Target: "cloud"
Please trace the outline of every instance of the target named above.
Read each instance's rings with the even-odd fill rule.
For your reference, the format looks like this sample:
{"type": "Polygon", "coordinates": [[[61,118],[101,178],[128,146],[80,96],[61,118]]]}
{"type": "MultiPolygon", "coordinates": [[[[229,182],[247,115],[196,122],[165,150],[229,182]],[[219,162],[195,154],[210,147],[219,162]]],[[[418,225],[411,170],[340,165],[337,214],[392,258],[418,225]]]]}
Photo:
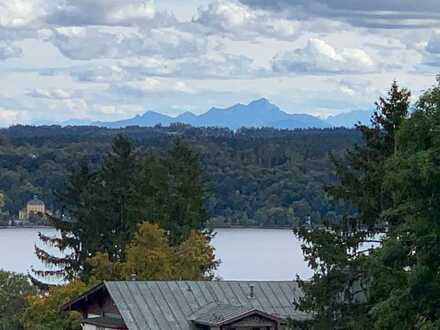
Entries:
{"type": "Polygon", "coordinates": [[[10,42],[6,41],[0,41],[0,60],[5,60],[9,58],[14,58],[22,56],[22,49],[11,44],[10,42]]]}
{"type": "Polygon", "coordinates": [[[139,81],[112,84],[110,88],[110,92],[115,94],[134,97],[139,98],[151,95],[157,95],[163,93],[173,93],[193,94],[197,92],[186,83],[181,81],[173,82],[163,81],[156,79],[150,78],[146,78],[146,79],[139,81]]]}
{"type": "Polygon", "coordinates": [[[265,36],[280,39],[292,39],[298,35],[301,25],[298,21],[294,21],[280,18],[263,11],[257,11],[250,8],[235,0],[217,0],[204,7],[199,8],[198,12],[198,16],[193,19],[193,23],[201,25],[209,34],[222,34],[227,35],[233,38],[245,39],[251,37],[265,36]]]}
{"type": "Polygon", "coordinates": [[[40,75],[44,76],[69,75],[75,80],[81,82],[104,83],[113,83],[142,80],[146,77],[178,78],[181,79],[219,79],[223,80],[260,77],[269,76],[271,73],[267,69],[257,66],[252,59],[244,56],[227,54],[218,52],[193,58],[189,57],[178,59],[166,59],[154,57],[139,57],[127,59],[123,59],[114,64],[108,65],[102,65],[100,64],[58,69],[44,69],[39,71],[40,75]]]}
{"type": "Polygon", "coordinates": [[[161,28],[148,30],[124,31],[125,32],[117,31],[107,32],[97,28],[75,27],[64,27],[55,29],[51,41],[59,50],[63,55],[71,59],[78,60],[100,59],[107,58],[123,58],[133,56],[158,56],[166,58],[175,58],[198,55],[206,52],[207,42],[188,32],[180,31],[174,28],[161,28]]]}
{"type": "Polygon", "coordinates": [[[421,50],[422,58],[421,64],[425,66],[437,67],[440,66],[440,31],[433,31],[431,35],[424,48],[421,50]]]}
{"type": "Polygon", "coordinates": [[[240,2],[254,8],[264,9],[273,12],[286,15],[291,18],[305,20],[314,17],[321,17],[344,21],[352,25],[357,26],[376,28],[414,28],[427,27],[439,25],[440,21],[440,2],[436,0],[421,0],[417,1],[405,0],[371,0],[367,1],[341,0],[273,0],[269,1],[263,0],[240,0],[240,2]]]}
{"type": "MultiPolygon", "coordinates": [[[[94,65],[96,66],[90,65],[82,67],[75,67],[67,70],[68,74],[77,81],[84,82],[108,83],[113,82],[121,82],[131,80],[132,78],[127,71],[118,65],[114,64],[115,65],[94,65]]],[[[65,69],[60,72],[65,74],[65,69]]]]}
{"type": "Polygon", "coordinates": [[[239,78],[260,76],[265,74],[264,69],[258,68],[250,58],[244,56],[227,54],[218,52],[195,58],[189,58],[166,61],[155,60],[148,58],[144,58],[131,61],[121,61],[120,65],[131,75],[142,75],[164,77],[175,77],[189,79],[235,79],[239,78]]]}
{"type": "Polygon", "coordinates": [[[6,127],[20,123],[24,123],[26,121],[24,116],[23,115],[20,111],[8,109],[1,107],[0,108],[0,127],[6,127]]]}
{"type": "Polygon", "coordinates": [[[98,25],[111,26],[151,26],[155,27],[176,24],[176,19],[170,14],[157,11],[152,0],[65,0],[59,4],[50,14],[46,20],[51,24],[62,26],[94,26],[98,25]]]}
{"type": "Polygon", "coordinates": [[[362,73],[373,72],[376,68],[374,61],[366,52],[360,49],[347,48],[340,50],[334,48],[323,40],[317,39],[310,39],[305,47],[289,51],[282,52],[275,56],[272,63],[273,71],[279,73],[300,73],[323,74],[362,73]]]}
{"type": "Polygon", "coordinates": [[[425,49],[428,53],[435,54],[440,54],[440,31],[437,31],[433,33],[427,44],[425,49]]]}
{"type": "Polygon", "coordinates": [[[38,88],[31,90],[26,93],[29,96],[36,98],[53,99],[58,100],[71,99],[72,95],[67,91],[62,89],[41,89],[38,88]]]}
{"type": "Polygon", "coordinates": [[[0,28],[17,29],[28,28],[32,26],[39,25],[39,20],[46,14],[46,10],[47,6],[44,1],[36,0],[9,0],[5,1],[0,1],[0,28]]]}

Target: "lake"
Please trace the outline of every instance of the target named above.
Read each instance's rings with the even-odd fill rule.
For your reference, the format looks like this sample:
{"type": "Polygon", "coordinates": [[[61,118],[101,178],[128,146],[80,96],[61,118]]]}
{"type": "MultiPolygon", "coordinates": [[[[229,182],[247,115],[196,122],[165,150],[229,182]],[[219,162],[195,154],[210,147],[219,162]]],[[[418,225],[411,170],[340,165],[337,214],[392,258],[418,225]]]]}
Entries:
{"type": "MultiPolygon", "coordinates": [[[[216,273],[219,278],[226,280],[293,280],[297,274],[303,278],[309,278],[312,273],[304,261],[299,241],[293,234],[291,230],[283,229],[216,229],[217,233],[212,243],[216,250],[216,256],[221,260],[221,264],[216,273]]],[[[42,231],[46,234],[55,234],[55,229],[0,229],[0,269],[23,273],[27,273],[32,266],[38,269],[44,268],[34,254],[34,244],[41,246],[38,237],[38,232],[42,231]]]]}

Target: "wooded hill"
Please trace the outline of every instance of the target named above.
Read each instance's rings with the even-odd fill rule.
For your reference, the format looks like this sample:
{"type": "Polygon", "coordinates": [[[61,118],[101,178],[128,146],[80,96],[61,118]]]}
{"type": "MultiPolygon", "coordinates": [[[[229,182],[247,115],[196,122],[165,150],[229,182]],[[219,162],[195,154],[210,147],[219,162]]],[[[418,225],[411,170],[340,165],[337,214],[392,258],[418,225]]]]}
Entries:
{"type": "Polygon", "coordinates": [[[342,156],[348,148],[360,141],[360,135],[356,130],[344,129],[278,130],[270,128],[233,130],[221,128],[196,128],[187,125],[177,124],[168,127],[130,127],[122,129],[112,129],[89,126],[75,127],[45,126],[17,126],[0,130],[0,190],[5,196],[5,210],[14,216],[33,195],[37,195],[46,202],[48,209],[58,210],[55,192],[63,189],[65,177],[71,167],[86,158],[92,165],[98,166],[109,149],[113,138],[119,134],[126,135],[134,142],[140,153],[164,153],[174,140],[181,139],[192,146],[200,158],[210,192],[207,208],[215,225],[268,226],[289,226],[307,221],[318,222],[323,219],[336,220],[342,212],[341,206],[334,205],[325,194],[324,187],[335,180],[329,154],[342,156]]]}

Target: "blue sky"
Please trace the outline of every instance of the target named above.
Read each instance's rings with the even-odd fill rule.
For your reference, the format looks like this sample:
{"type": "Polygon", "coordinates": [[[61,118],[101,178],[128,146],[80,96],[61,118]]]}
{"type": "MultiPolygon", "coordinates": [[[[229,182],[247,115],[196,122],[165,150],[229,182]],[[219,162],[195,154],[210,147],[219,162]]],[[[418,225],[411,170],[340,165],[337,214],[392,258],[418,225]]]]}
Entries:
{"type": "Polygon", "coordinates": [[[203,113],[213,106],[219,107],[248,102],[255,98],[266,97],[289,113],[308,113],[324,117],[352,110],[365,110],[371,108],[378,96],[384,93],[394,78],[413,91],[414,97],[433,84],[440,67],[440,0],[369,0],[159,0],[0,0],[0,126],[22,123],[60,122],[71,119],[117,120],[152,110],[174,115],[187,111],[203,113]]]}

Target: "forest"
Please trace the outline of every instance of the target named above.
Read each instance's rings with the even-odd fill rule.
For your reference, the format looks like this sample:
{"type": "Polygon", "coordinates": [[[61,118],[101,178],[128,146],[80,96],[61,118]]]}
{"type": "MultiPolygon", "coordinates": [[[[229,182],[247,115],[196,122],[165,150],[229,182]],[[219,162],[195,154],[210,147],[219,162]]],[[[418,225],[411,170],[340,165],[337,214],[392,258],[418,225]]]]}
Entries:
{"type": "Polygon", "coordinates": [[[85,159],[92,167],[99,167],[115,136],[124,135],[133,142],[138,153],[146,156],[163,154],[177,139],[189,144],[199,157],[209,194],[205,204],[213,226],[254,226],[275,227],[296,225],[308,222],[317,223],[323,220],[337,220],[344,211],[343,206],[332,202],[325,191],[325,187],[335,182],[335,174],[330,155],[341,158],[349,148],[361,141],[359,131],[341,128],[333,129],[281,130],[269,128],[232,130],[224,128],[196,128],[182,124],[174,124],[169,127],[129,127],[122,129],[111,129],[88,126],[67,127],[53,126],[16,126],[0,130],[0,192],[4,195],[3,220],[14,217],[32,196],[37,195],[44,201],[49,209],[55,211],[60,209],[56,192],[63,191],[67,173],[85,159]]]}

